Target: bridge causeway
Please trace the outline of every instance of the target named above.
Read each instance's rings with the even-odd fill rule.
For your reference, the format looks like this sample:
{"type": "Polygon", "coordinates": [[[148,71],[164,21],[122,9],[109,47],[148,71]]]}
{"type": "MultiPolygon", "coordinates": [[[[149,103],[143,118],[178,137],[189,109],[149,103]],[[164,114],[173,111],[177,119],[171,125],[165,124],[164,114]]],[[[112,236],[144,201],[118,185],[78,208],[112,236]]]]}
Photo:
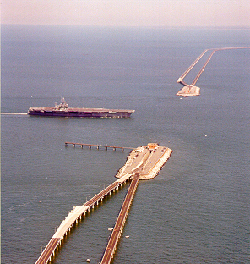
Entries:
{"type": "MultiPolygon", "coordinates": [[[[118,171],[116,176],[118,179],[87,201],[81,206],[74,206],[72,210],[68,214],[68,215],[61,223],[36,262],[34,264],[45,264],[53,260],[55,253],[73,226],[79,222],[85,216],[86,212],[91,212],[91,209],[98,205],[106,196],[111,195],[121,186],[129,180],[132,180],[123,203],[115,225],[112,232],[104,253],[100,263],[104,264],[108,264],[111,262],[117,247],[118,241],[121,236],[123,228],[127,218],[129,209],[131,205],[140,179],[150,179],[154,178],[171,155],[172,150],[164,146],[160,146],[156,143],[148,143],[148,146],[141,146],[135,149],[134,148],[113,146],[103,146],[106,148],[119,148],[123,150],[126,149],[132,149],[124,166],[118,171]]],[[[73,146],[90,147],[96,147],[100,149],[101,145],[83,144],[81,143],[65,142],[65,146],[72,144],[73,146]]]]}
{"type": "Polygon", "coordinates": [[[134,195],[135,192],[139,183],[139,177],[140,177],[139,173],[138,173],[134,175],[126,196],[123,203],[115,225],[112,232],[109,240],[102,258],[100,264],[108,264],[111,262],[115,252],[119,238],[121,237],[122,231],[126,221],[128,214],[129,209],[131,205],[134,195]]]}
{"type": "Polygon", "coordinates": [[[222,48],[212,48],[204,50],[198,57],[188,68],[178,79],[177,82],[178,83],[182,84],[184,86],[195,86],[196,83],[203,72],[204,72],[205,68],[214,54],[215,52],[223,50],[241,49],[250,49],[250,47],[224,47],[222,48]],[[191,85],[188,85],[185,81],[184,83],[184,79],[187,75],[199,61],[205,54],[208,51],[212,51],[212,52],[209,57],[206,61],[203,66],[198,73],[193,81],[191,85]]]}
{"type": "Polygon", "coordinates": [[[75,206],[71,212],[69,212],[68,216],[62,221],[60,226],[57,229],[56,233],[54,234],[36,262],[34,264],[43,264],[47,263],[52,260],[52,259],[55,254],[56,249],[60,246],[63,240],[74,225],[76,223],[77,223],[85,216],[86,212],[90,212],[92,207],[93,208],[100,203],[99,202],[103,200],[106,196],[110,195],[117,190],[122,184],[126,183],[126,181],[130,179],[131,175],[128,174],[123,177],[117,180],[108,186],[103,190],[97,194],[83,205],[81,206],[75,206]]]}

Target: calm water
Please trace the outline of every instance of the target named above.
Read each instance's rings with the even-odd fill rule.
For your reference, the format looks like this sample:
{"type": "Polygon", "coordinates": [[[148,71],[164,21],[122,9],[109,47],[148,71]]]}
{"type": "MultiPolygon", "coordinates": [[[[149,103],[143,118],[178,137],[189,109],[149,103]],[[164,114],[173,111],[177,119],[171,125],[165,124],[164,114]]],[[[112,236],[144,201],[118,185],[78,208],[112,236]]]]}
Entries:
{"type": "MultiPolygon", "coordinates": [[[[1,115],[2,148],[2,263],[34,263],[49,240],[73,206],[82,204],[103,188],[115,180],[114,176],[119,168],[125,163],[128,152],[100,151],[68,147],[64,147],[64,141],[137,147],[154,141],[173,149],[172,157],[154,180],[140,182],[113,262],[117,264],[128,263],[250,263],[250,150],[250,106],[249,102],[250,64],[250,50],[238,50],[222,51],[215,54],[197,83],[201,90],[201,96],[181,99],[174,94],[182,87],[175,81],[205,48],[232,46],[249,46],[250,30],[221,30],[201,29],[179,30],[169,29],[141,29],[73,27],[34,27],[2,26],[2,112],[23,113],[31,106],[52,106],[63,95],[70,106],[126,108],[136,110],[131,119],[93,119],[35,118],[24,115],[1,115]]],[[[108,228],[113,226],[127,189],[126,186],[97,208],[75,229],[64,243],[54,263],[83,263],[89,257],[92,263],[98,263],[105,248],[109,234],[108,228]]],[[[190,80],[194,79],[195,73],[190,73],[190,80]]]]}

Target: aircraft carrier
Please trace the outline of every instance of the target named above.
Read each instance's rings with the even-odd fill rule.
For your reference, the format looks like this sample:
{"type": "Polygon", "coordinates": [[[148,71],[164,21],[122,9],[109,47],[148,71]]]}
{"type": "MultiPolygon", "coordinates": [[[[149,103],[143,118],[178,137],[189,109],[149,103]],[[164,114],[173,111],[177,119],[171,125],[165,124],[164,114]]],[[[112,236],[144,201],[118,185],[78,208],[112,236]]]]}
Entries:
{"type": "Polygon", "coordinates": [[[55,107],[30,107],[28,111],[28,114],[34,116],[38,116],[59,117],[69,117],[90,118],[129,118],[131,115],[135,110],[117,109],[95,108],[85,108],[73,107],[69,107],[64,98],[62,98],[61,102],[58,106],[56,102],[55,107]]]}

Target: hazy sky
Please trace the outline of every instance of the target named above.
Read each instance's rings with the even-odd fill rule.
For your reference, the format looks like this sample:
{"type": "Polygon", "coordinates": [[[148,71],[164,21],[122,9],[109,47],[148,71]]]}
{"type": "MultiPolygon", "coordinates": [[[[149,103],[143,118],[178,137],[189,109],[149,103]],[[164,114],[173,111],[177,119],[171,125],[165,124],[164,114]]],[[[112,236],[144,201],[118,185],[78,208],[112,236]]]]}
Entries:
{"type": "Polygon", "coordinates": [[[250,0],[2,0],[1,9],[1,24],[21,24],[44,25],[90,25],[113,26],[216,26],[250,26],[250,0]]]}

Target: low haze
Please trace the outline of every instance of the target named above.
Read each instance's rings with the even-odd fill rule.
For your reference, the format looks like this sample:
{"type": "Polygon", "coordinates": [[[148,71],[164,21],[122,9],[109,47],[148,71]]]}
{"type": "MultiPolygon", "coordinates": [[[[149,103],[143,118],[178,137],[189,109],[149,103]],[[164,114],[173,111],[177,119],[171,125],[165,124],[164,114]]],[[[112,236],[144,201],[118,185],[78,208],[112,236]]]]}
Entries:
{"type": "Polygon", "coordinates": [[[127,0],[123,1],[117,0],[109,0],[105,1],[101,0],[49,0],[24,0],[20,1],[12,0],[2,0],[1,21],[2,24],[46,25],[87,25],[110,26],[201,26],[224,27],[246,27],[250,26],[250,22],[249,18],[250,12],[250,0],[160,0],[127,0]]]}

